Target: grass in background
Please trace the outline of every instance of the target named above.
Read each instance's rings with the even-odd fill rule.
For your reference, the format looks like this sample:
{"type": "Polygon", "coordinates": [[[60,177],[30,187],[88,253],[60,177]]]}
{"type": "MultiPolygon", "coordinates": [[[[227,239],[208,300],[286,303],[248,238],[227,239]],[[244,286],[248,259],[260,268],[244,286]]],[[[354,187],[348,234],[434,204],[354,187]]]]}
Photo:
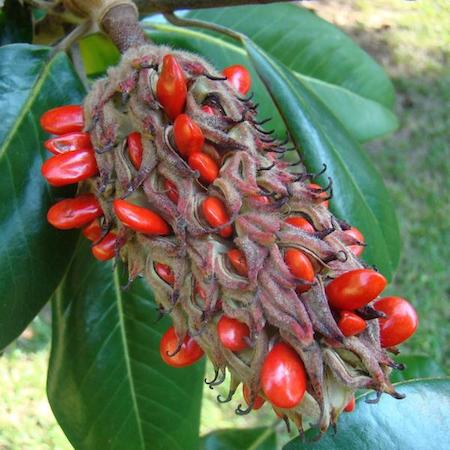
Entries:
{"type": "MultiPolygon", "coordinates": [[[[449,309],[450,287],[447,265],[450,245],[450,56],[450,3],[446,0],[422,2],[379,0],[354,0],[344,3],[337,1],[305,2],[307,6],[342,28],[382,64],[392,78],[398,93],[396,111],[401,121],[401,129],[393,135],[366,146],[374,162],[382,173],[396,205],[403,242],[403,255],[396,279],[387,292],[409,298],[420,313],[420,326],[415,336],[403,347],[405,352],[426,353],[450,371],[449,309]]],[[[0,450],[45,449],[71,449],[70,445],[55,421],[45,396],[45,384],[50,336],[49,324],[38,318],[20,340],[11,346],[0,360],[0,450]]],[[[205,387],[201,432],[205,433],[218,428],[255,426],[274,423],[270,405],[244,418],[234,416],[234,407],[242,400],[237,396],[232,404],[218,405],[215,399],[218,393],[225,394],[226,386],[214,391],[205,387]]]]}

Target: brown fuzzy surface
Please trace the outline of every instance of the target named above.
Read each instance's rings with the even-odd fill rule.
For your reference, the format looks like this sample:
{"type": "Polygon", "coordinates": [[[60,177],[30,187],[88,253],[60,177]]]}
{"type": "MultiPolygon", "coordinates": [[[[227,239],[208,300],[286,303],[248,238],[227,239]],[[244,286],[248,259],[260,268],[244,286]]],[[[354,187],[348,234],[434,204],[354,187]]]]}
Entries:
{"type": "Polygon", "coordinates": [[[118,67],[109,69],[107,78],[96,82],[84,105],[86,122],[95,150],[100,173],[96,181],[87,183],[80,189],[93,191],[99,199],[105,212],[105,227],[117,229],[122,247],[120,257],[128,261],[130,280],[143,274],[152,287],[162,311],[170,313],[180,341],[188,334],[196,339],[214,365],[219,383],[228,371],[231,375],[231,395],[241,382],[248,384],[253,396],[260,395],[259,376],[264,357],[275,341],[284,340],[294,348],[303,361],[308,377],[307,391],[301,403],[294,409],[277,411],[287,416],[301,429],[302,419],[319,426],[322,432],[335,422],[356,389],[371,388],[397,396],[388,378],[393,362],[380,346],[378,320],[368,320],[366,330],[355,338],[343,336],[329,307],[324,288],[329,281],[347,271],[365,267],[348,249],[347,245],[358,244],[343,232],[342,225],[322,203],[322,191],[308,187],[315,175],[306,173],[302,165],[291,166],[281,157],[290,144],[277,142],[258,124],[255,104],[241,97],[226,81],[209,79],[222,76],[199,56],[150,45],[127,51],[118,67]],[[219,176],[210,186],[203,185],[177,151],[173,142],[172,126],[154,94],[163,56],[169,53],[175,56],[187,79],[188,94],[185,112],[199,125],[206,139],[205,151],[221,166],[219,176]],[[123,198],[157,212],[171,226],[173,233],[166,237],[154,237],[134,232],[124,227],[114,215],[111,202],[116,198],[123,198]],[[222,313],[246,323],[251,331],[249,349],[236,353],[223,347],[217,334],[216,325],[222,313]],[[298,280],[292,276],[283,258],[285,248],[296,248],[308,255],[316,270],[315,280],[309,291],[297,295],[298,280]],[[232,238],[224,239],[203,219],[200,204],[207,196],[219,197],[226,206],[234,232],[232,238]],[[144,150],[142,165],[137,172],[128,156],[125,138],[133,131],[141,133],[144,150]],[[230,248],[239,248],[246,256],[249,277],[239,276],[229,263],[226,253],[230,248]],[[300,215],[308,219],[316,230],[313,235],[284,222],[291,215],[300,215]],[[168,264],[176,277],[172,287],[156,275],[154,262],[168,264]],[[168,198],[163,186],[164,178],[175,184],[180,195],[177,205],[168,198]],[[219,112],[211,116],[200,109],[206,103],[219,112]],[[259,195],[269,196],[270,203],[263,205],[254,199],[259,195]],[[201,299],[195,291],[196,284],[206,293],[206,300],[201,299]]]}

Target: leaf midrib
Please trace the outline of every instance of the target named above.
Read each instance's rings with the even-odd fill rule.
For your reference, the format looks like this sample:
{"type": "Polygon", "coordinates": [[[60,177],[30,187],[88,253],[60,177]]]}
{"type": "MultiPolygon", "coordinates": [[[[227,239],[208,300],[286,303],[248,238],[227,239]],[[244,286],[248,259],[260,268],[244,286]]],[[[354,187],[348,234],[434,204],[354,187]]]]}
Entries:
{"type": "Polygon", "coordinates": [[[120,329],[120,334],[122,342],[124,353],[125,364],[127,372],[128,382],[130,386],[130,390],[133,407],[135,413],[141,446],[141,448],[145,450],[146,447],[141,422],[139,418],[140,416],[136,392],[132,375],[130,360],[130,355],[126,336],[124,316],[123,305],[123,298],[121,294],[121,290],[119,276],[117,266],[113,273],[113,278],[115,297],[118,313],[120,329]]]}
{"type": "Polygon", "coordinates": [[[0,148],[0,160],[3,158],[9,145],[29,110],[31,109],[30,105],[34,102],[39,93],[42,86],[50,72],[53,62],[60,53],[56,53],[55,55],[50,58],[46,65],[43,61],[42,65],[43,67],[39,72],[39,74],[34,82],[32,87],[29,90],[30,94],[25,102],[22,107],[18,116],[3,142],[0,148]]]}

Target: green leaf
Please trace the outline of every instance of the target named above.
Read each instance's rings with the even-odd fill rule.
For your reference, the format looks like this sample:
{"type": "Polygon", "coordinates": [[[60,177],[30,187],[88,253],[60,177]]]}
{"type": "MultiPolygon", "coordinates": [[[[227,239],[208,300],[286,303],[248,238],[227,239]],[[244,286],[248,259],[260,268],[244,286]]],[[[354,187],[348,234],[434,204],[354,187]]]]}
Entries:
{"type": "MultiPolygon", "coordinates": [[[[350,450],[373,449],[379,450],[446,449],[450,440],[450,425],[447,419],[450,415],[450,378],[440,379],[416,380],[397,384],[396,389],[407,396],[404,400],[397,400],[387,395],[383,395],[379,403],[375,405],[365,403],[365,398],[373,394],[367,394],[358,400],[354,412],[347,414],[343,414],[339,419],[336,435],[330,430],[317,442],[302,443],[300,439],[296,438],[285,446],[283,450],[350,450]]],[[[311,439],[312,432],[306,432],[307,440],[311,439]]]]}
{"type": "Polygon", "coordinates": [[[99,33],[95,33],[83,38],[79,42],[81,56],[86,74],[91,77],[96,77],[104,74],[109,66],[116,65],[120,59],[120,53],[109,38],[103,34],[99,33]]]}
{"type": "MultiPolygon", "coordinates": [[[[171,25],[147,22],[157,31],[147,28],[152,40],[159,44],[167,44],[203,55],[216,66],[220,69],[233,64],[241,64],[248,68],[252,74],[252,88],[260,105],[260,111],[261,117],[273,117],[270,126],[276,129],[280,136],[284,134],[285,127],[279,114],[274,110],[274,106],[267,91],[253,69],[245,51],[233,42],[228,42],[207,34],[195,30],[177,27],[171,25]]],[[[358,95],[342,87],[296,73],[299,78],[321,99],[355,138],[361,141],[367,141],[393,131],[398,127],[397,117],[388,109],[376,102],[358,95]]]]}
{"type": "MultiPolygon", "coordinates": [[[[390,280],[399,261],[400,245],[399,231],[392,202],[380,176],[364,152],[345,130],[334,116],[317,96],[287,68],[269,57],[251,41],[246,39],[245,44],[252,62],[269,91],[279,111],[284,118],[286,125],[295,144],[301,149],[307,168],[312,171],[320,171],[324,162],[328,166],[327,175],[333,179],[334,196],[330,204],[335,214],[360,229],[365,237],[368,245],[364,253],[364,259],[377,267],[390,280]]],[[[324,175],[319,181],[327,183],[324,175]]]]}
{"type": "Polygon", "coordinates": [[[17,0],[6,0],[3,7],[0,12],[0,46],[21,42],[26,43],[32,43],[33,33],[31,10],[29,6],[23,4],[17,0]]]}
{"type": "Polygon", "coordinates": [[[276,447],[276,435],[273,429],[262,427],[261,428],[249,429],[228,429],[215,431],[208,434],[202,438],[200,450],[274,450],[276,447]]]}
{"type": "Polygon", "coordinates": [[[342,124],[351,135],[355,139],[361,142],[369,141],[395,131],[399,125],[398,119],[392,111],[379,103],[356,94],[353,92],[342,87],[321,81],[317,79],[296,74],[311,91],[315,93],[342,124]]]}
{"type": "Polygon", "coordinates": [[[121,264],[113,271],[111,263],[101,263],[92,257],[87,242],[83,242],[78,250],[67,274],[56,294],[53,304],[53,339],[49,369],[48,388],[49,401],[57,419],[74,447],[83,450],[116,449],[198,449],[198,433],[204,366],[201,362],[188,368],[177,369],[164,365],[159,354],[159,340],[171,321],[167,318],[155,323],[157,314],[152,292],[142,279],[135,280],[127,290],[120,288],[127,283],[125,268],[121,264]]]}
{"type": "Polygon", "coordinates": [[[80,102],[83,96],[83,89],[65,54],[60,53],[49,59],[49,48],[23,44],[14,44],[0,48],[0,109],[2,113],[2,125],[0,131],[0,225],[2,236],[0,243],[0,284],[2,291],[0,301],[0,349],[16,338],[49,299],[60,280],[72,254],[75,242],[75,233],[58,231],[47,224],[46,215],[48,208],[58,199],[69,193],[69,190],[51,190],[41,175],[40,168],[47,156],[42,144],[46,136],[39,126],[39,118],[43,112],[58,105],[80,102]]]}
{"type": "Polygon", "coordinates": [[[405,368],[403,371],[395,370],[391,375],[391,381],[395,383],[397,382],[421,378],[427,378],[445,376],[446,374],[443,368],[428,356],[424,355],[401,355],[395,358],[396,362],[405,364],[405,368]]]}
{"type": "Polygon", "coordinates": [[[394,90],[392,84],[381,67],[346,35],[334,26],[320,18],[310,11],[293,4],[272,4],[268,5],[233,7],[199,10],[188,12],[187,17],[216,23],[233,29],[243,33],[272,56],[277,58],[290,69],[305,75],[325,81],[331,84],[338,85],[390,108],[394,101],[394,90]]]}

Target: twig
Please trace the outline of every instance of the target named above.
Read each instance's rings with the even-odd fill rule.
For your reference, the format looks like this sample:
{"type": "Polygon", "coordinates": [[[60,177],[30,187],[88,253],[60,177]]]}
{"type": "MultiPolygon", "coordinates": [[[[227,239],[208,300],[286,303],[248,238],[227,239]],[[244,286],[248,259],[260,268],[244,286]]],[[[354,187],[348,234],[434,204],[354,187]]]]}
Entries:
{"type": "Polygon", "coordinates": [[[242,41],[243,35],[240,33],[223,26],[214,23],[201,21],[202,20],[188,19],[182,18],[177,16],[171,12],[172,13],[165,13],[164,16],[169,22],[177,26],[192,27],[202,28],[210,30],[224,34],[230,37],[239,41],[242,41]]]}
{"type": "Polygon", "coordinates": [[[134,0],[140,12],[145,13],[151,13],[160,12],[167,13],[183,9],[192,9],[213,8],[230,6],[234,6],[254,4],[256,5],[260,4],[264,4],[284,2],[284,3],[293,1],[291,0],[213,0],[134,0]]]}
{"type": "Polygon", "coordinates": [[[54,56],[57,52],[62,51],[67,51],[72,45],[75,42],[90,30],[92,25],[90,21],[86,20],[79,25],[75,28],[63,39],[59,43],[53,47],[50,57],[54,56]]]}
{"type": "Polygon", "coordinates": [[[80,47],[78,43],[74,43],[70,49],[70,53],[73,65],[84,87],[87,92],[89,89],[89,81],[86,75],[81,57],[80,47]]]}

